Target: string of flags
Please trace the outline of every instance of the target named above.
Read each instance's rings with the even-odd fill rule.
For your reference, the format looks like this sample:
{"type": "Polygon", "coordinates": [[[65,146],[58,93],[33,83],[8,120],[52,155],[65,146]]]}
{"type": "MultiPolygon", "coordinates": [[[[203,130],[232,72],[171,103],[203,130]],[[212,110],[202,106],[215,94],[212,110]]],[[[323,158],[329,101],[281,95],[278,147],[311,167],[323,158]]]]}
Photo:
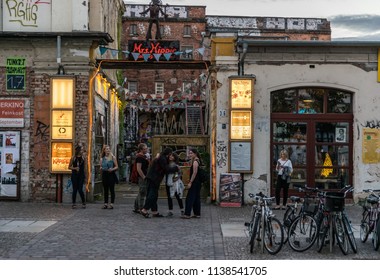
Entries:
{"type": "Polygon", "coordinates": [[[193,53],[194,52],[200,54],[203,58],[205,50],[205,46],[194,50],[190,50],[178,51],[170,53],[146,53],[130,52],[126,50],[122,50],[114,49],[102,46],[100,46],[99,49],[100,55],[103,56],[106,52],[110,53],[112,57],[118,57],[118,53],[122,53],[126,56],[128,56],[131,54],[134,60],[137,61],[140,56],[142,56],[144,60],[144,61],[148,61],[152,55],[158,62],[163,56],[167,61],[169,61],[172,55],[179,56],[184,54],[188,55],[193,53]]]}

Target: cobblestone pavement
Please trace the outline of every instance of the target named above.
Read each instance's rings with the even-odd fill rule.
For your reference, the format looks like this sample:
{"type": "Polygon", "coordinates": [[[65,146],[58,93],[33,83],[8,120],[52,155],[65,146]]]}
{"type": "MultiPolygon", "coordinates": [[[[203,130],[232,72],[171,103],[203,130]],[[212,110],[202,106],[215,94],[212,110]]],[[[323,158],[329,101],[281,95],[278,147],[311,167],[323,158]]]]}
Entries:
{"type": "MultiPolygon", "coordinates": [[[[370,240],[363,244],[357,238],[358,250],[357,254],[350,253],[344,256],[336,245],[331,253],[327,246],[320,254],[314,248],[302,253],[295,252],[286,244],[278,254],[273,256],[266,252],[249,254],[248,238],[244,232],[244,222],[249,220],[250,212],[250,206],[235,208],[224,208],[210,204],[202,203],[202,217],[198,219],[194,218],[189,220],[181,219],[177,205],[174,206],[174,216],[170,217],[146,219],[140,215],[132,213],[133,199],[124,193],[118,193],[114,210],[101,210],[102,202],[88,204],[86,209],[71,209],[71,205],[67,204],[41,203],[0,202],[0,259],[23,260],[75,260],[79,259],[90,260],[94,259],[103,260],[126,260],[130,259],[141,260],[147,259],[172,260],[216,260],[220,259],[233,260],[248,260],[252,259],[269,260],[288,259],[340,259],[380,259],[380,253],[373,250],[370,240]],[[10,221],[45,221],[56,222],[41,231],[30,232],[26,231],[22,232],[15,230],[4,232],[5,224],[10,221]]],[[[348,206],[348,212],[354,226],[360,222],[360,206],[348,206]]],[[[159,199],[159,209],[166,215],[166,200],[159,199]]],[[[283,211],[278,211],[277,215],[282,218],[283,211]]]]}

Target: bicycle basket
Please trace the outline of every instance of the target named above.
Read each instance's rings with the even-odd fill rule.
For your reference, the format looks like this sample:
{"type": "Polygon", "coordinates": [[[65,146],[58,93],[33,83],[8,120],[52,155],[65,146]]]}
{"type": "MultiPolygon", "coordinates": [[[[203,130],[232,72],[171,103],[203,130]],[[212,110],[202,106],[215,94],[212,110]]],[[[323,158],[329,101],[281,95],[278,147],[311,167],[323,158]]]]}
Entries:
{"type": "Polygon", "coordinates": [[[315,214],[317,212],[318,208],[318,204],[316,203],[316,199],[314,198],[305,197],[304,199],[303,206],[304,212],[311,214],[315,214]]]}
{"type": "Polygon", "coordinates": [[[340,192],[327,192],[325,198],[325,207],[326,211],[332,212],[333,211],[341,211],[344,209],[345,201],[345,194],[340,192]]]}

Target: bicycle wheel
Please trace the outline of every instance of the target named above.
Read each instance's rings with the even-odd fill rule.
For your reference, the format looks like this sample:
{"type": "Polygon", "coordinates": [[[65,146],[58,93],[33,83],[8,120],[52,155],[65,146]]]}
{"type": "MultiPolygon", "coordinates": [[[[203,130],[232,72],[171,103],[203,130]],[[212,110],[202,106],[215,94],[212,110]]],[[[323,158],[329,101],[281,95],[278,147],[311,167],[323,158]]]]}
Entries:
{"type": "Polygon", "coordinates": [[[279,220],[277,218],[271,217],[267,217],[267,219],[265,219],[264,226],[264,235],[264,246],[268,252],[269,253],[273,255],[278,253],[281,249],[283,245],[284,237],[283,227],[279,220]]]}
{"type": "Polygon", "coordinates": [[[347,236],[345,232],[343,223],[341,215],[335,215],[333,221],[333,225],[334,231],[337,241],[339,247],[344,255],[347,255],[349,250],[347,236]]]}
{"type": "Polygon", "coordinates": [[[312,247],[316,240],[318,235],[318,228],[317,223],[311,215],[307,214],[302,214],[295,219],[292,223],[289,228],[288,235],[288,241],[290,246],[294,251],[301,252],[305,251],[312,247]]]}
{"type": "Polygon", "coordinates": [[[376,223],[376,226],[373,231],[372,236],[373,246],[376,251],[379,249],[380,245],[380,226],[379,219],[376,223]]]}
{"type": "Polygon", "coordinates": [[[294,219],[296,218],[295,214],[295,210],[293,207],[289,207],[289,205],[284,215],[283,222],[284,238],[284,242],[285,244],[288,240],[288,231],[291,224],[294,219]]]}
{"type": "Polygon", "coordinates": [[[348,238],[349,243],[351,248],[354,253],[357,253],[357,246],[356,242],[352,228],[350,221],[349,222],[348,218],[344,212],[343,215],[343,222],[344,228],[348,238]]]}
{"type": "Polygon", "coordinates": [[[255,245],[255,241],[257,234],[259,230],[259,226],[261,218],[261,213],[260,215],[256,215],[255,219],[254,217],[254,222],[253,226],[252,231],[250,242],[250,253],[253,253],[254,245],[255,245]]]}
{"type": "MultiPolygon", "coordinates": [[[[328,217],[324,217],[321,221],[319,226],[318,229],[317,243],[318,247],[317,251],[320,252],[321,252],[325,244],[326,237],[329,235],[329,228],[328,217]]],[[[331,243],[331,240],[330,241],[331,243]]]]}
{"type": "Polygon", "coordinates": [[[360,240],[364,243],[366,242],[370,232],[369,227],[369,214],[368,210],[364,208],[363,211],[362,217],[363,217],[361,221],[360,228],[360,240]]]}

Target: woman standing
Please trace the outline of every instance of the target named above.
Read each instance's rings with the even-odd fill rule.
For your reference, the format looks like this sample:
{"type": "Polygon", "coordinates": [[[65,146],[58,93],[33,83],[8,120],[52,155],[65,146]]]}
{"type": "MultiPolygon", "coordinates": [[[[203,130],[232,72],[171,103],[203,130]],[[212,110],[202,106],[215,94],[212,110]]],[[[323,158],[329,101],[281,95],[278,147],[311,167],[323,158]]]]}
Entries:
{"type": "Polygon", "coordinates": [[[281,187],[283,190],[283,198],[282,205],[283,203],[282,209],[284,210],[286,207],[286,205],[288,197],[288,192],[290,181],[290,177],[292,173],[293,169],[291,160],[289,159],[288,158],[288,153],[285,149],[280,152],[280,157],[277,162],[276,169],[277,173],[278,171],[277,183],[275,191],[276,205],[275,209],[280,209],[280,199],[281,187]]]}
{"type": "Polygon", "coordinates": [[[68,169],[72,170],[71,179],[73,188],[72,197],[72,208],[75,209],[76,207],[76,201],[77,193],[78,191],[81,198],[82,204],[82,208],[86,208],[85,198],[83,190],[83,186],[85,177],[85,161],[83,155],[83,150],[81,145],[77,145],[75,148],[75,155],[71,158],[68,169]]]}
{"type": "Polygon", "coordinates": [[[138,173],[138,181],[139,191],[135,199],[133,212],[136,213],[140,213],[140,210],[143,208],[147,190],[145,179],[149,165],[149,161],[146,157],[147,151],[148,153],[148,148],[146,144],[141,142],[138,146],[138,150],[135,161],[137,173],[138,173]]]}
{"type": "Polygon", "coordinates": [[[201,164],[199,152],[193,148],[189,150],[189,156],[191,160],[190,175],[190,180],[186,188],[188,191],[185,203],[185,214],[180,217],[186,219],[195,218],[200,218],[201,212],[201,202],[200,198],[201,186],[201,182],[199,178],[199,169],[201,164]],[[191,215],[192,210],[194,215],[192,217],[191,215]]]}
{"type": "Polygon", "coordinates": [[[172,153],[169,157],[169,165],[172,169],[173,172],[170,173],[166,175],[166,189],[168,204],[168,215],[166,216],[170,217],[173,216],[173,201],[172,197],[175,197],[178,203],[181,213],[181,215],[184,215],[183,206],[182,196],[182,192],[179,193],[175,188],[175,186],[180,178],[181,178],[180,169],[178,165],[179,161],[179,157],[176,153],[172,153]]]}
{"type": "Polygon", "coordinates": [[[102,155],[100,162],[100,169],[102,172],[102,182],[104,190],[104,204],[102,209],[113,209],[113,204],[115,200],[115,178],[116,176],[115,171],[118,170],[118,164],[115,156],[111,153],[110,146],[104,144],[103,148],[102,155]],[[111,202],[109,205],[108,201],[109,191],[111,195],[111,202]]]}

